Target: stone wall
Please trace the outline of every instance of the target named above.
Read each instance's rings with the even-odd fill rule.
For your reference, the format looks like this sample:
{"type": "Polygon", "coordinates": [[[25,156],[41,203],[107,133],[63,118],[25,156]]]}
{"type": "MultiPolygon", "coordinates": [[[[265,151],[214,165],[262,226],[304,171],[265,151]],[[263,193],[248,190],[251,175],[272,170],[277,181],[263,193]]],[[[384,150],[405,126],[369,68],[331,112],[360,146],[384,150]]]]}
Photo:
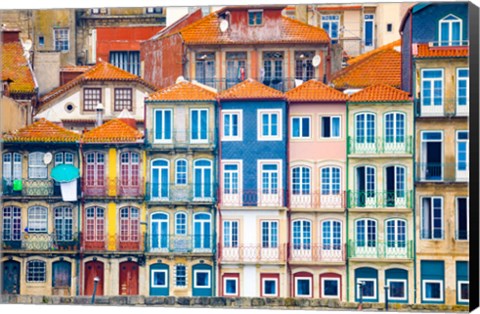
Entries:
{"type": "MultiPolygon", "coordinates": [[[[136,306],[191,307],[206,307],[258,309],[277,309],[314,310],[343,309],[354,310],[358,308],[358,303],[352,302],[342,302],[332,299],[279,298],[255,298],[235,297],[231,298],[219,297],[174,297],[172,296],[164,297],[124,296],[102,297],[95,298],[95,305],[106,305],[117,306],[121,305],[136,306]]],[[[0,303],[11,304],[38,304],[87,305],[91,304],[91,297],[83,296],[73,297],[51,296],[5,295],[0,296],[0,303]]],[[[434,311],[439,312],[468,312],[468,307],[457,305],[451,306],[447,305],[417,304],[410,305],[406,304],[389,304],[389,309],[395,311],[426,311],[430,312],[434,311]]],[[[385,307],[384,303],[363,303],[363,309],[383,311],[385,307]]]]}

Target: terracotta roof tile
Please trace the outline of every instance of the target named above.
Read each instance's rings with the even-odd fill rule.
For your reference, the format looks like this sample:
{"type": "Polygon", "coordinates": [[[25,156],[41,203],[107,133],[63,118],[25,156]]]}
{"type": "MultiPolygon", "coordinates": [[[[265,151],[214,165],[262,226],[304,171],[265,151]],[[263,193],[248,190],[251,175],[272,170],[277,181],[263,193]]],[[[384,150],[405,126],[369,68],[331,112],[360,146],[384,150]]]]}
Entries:
{"type": "Polygon", "coordinates": [[[441,58],[462,57],[469,57],[469,46],[451,46],[431,47],[427,44],[418,44],[416,53],[414,52],[414,56],[417,58],[441,58]]]}
{"type": "Polygon", "coordinates": [[[358,88],[365,88],[365,87],[377,84],[387,84],[396,87],[400,87],[401,83],[401,53],[392,48],[388,48],[371,55],[339,71],[332,76],[332,82],[337,89],[358,88]]]}
{"type": "Polygon", "coordinates": [[[408,92],[401,90],[385,84],[379,84],[377,85],[370,86],[360,91],[355,93],[349,97],[348,101],[351,102],[400,102],[411,101],[412,99],[408,92]]]}
{"type": "Polygon", "coordinates": [[[222,100],[229,100],[252,99],[285,99],[285,95],[281,92],[277,90],[267,86],[253,79],[249,78],[244,81],[220,93],[218,97],[222,100]]]}
{"type": "Polygon", "coordinates": [[[216,101],[217,93],[214,92],[200,86],[187,81],[183,81],[163,89],[161,89],[149,95],[146,101],[216,101]]]}
{"type": "Polygon", "coordinates": [[[40,119],[32,124],[21,129],[8,133],[3,137],[5,142],[72,142],[77,142],[80,138],[80,134],[74,132],[66,129],[55,124],[45,119],[40,119]]]}
{"type": "Polygon", "coordinates": [[[244,24],[238,25],[230,25],[230,29],[226,32],[221,32],[219,27],[220,23],[218,16],[218,12],[214,12],[198,21],[184,28],[179,31],[183,38],[185,43],[190,44],[254,44],[277,43],[313,43],[317,44],[321,43],[325,44],[329,43],[329,37],[326,31],[318,27],[315,27],[281,15],[278,19],[273,19],[265,22],[263,26],[250,27],[244,24]]]}
{"type": "Polygon", "coordinates": [[[12,42],[10,43],[6,43],[2,45],[1,56],[1,62],[0,66],[2,74],[2,78],[8,78],[12,80],[12,82],[9,86],[10,93],[34,93],[36,87],[33,75],[26,59],[23,55],[24,53],[23,48],[20,42],[12,42]]]}
{"type": "Polygon", "coordinates": [[[142,139],[143,136],[141,132],[137,130],[120,119],[113,119],[85,133],[82,137],[82,141],[88,143],[105,143],[128,142],[136,142],[142,139]]]}
{"type": "Polygon", "coordinates": [[[335,89],[316,80],[312,79],[289,91],[285,93],[288,101],[293,102],[316,102],[339,101],[346,101],[347,97],[345,94],[335,89]]]}
{"type": "Polygon", "coordinates": [[[396,47],[401,47],[401,39],[395,41],[385,45],[379,47],[366,53],[360,55],[356,57],[352,58],[347,61],[347,64],[351,65],[357,62],[365,59],[381,51],[392,49],[396,47]]]}
{"type": "Polygon", "coordinates": [[[49,102],[67,91],[80,84],[89,81],[112,81],[135,82],[140,83],[153,90],[156,88],[144,80],[140,77],[123,70],[111,64],[104,61],[101,61],[85,72],[74,79],[46,94],[39,100],[43,104],[49,102]]]}

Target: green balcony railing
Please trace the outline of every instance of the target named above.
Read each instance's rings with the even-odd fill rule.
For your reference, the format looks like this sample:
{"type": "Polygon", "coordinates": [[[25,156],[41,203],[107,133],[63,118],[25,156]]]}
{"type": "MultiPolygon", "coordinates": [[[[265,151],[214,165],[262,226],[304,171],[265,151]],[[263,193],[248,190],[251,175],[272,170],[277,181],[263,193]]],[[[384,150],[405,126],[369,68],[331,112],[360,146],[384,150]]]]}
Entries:
{"type": "Polygon", "coordinates": [[[215,253],[214,235],[193,235],[151,234],[146,234],[145,239],[145,247],[147,252],[158,253],[177,253],[181,254],[202,253],[211,254],[215,253]]]}
{"type": "Polygon", "coordinates": [[[4,238],[2,245],[3,250],[35,251],[77,251],[79,248],[79,242],[76,234],[36,233],[22,233],[19,239],[15,240],[7,239],[4,238]]]}
{"type": "Polygon", "coordinates": [[[148,182],[147,187],[146,200],[152,202],[187,202],[210,203],[215,202],[216,188],[216,184],[187,184],[181,185],[165,183],[154,183],[148,182]]]}
{"type": "Polygon", "coordinates": [[[469,162],[445,163],[438,163],[418,162],[414,165],[416,165],[416,182],[468,182],[469,178],[469,162]]]}
{"type": "Polygon", "coordinates": [[[347,203],[348,208],[412,208],[413,192],[412,190],[394,191],[364,191],[358,192],[349,190],[347,193],[347,203]]]}
{"type": "Polygon", "coordinates": [[[363,137],[363,138],[348,136],[347,153],[350,154],[413,154],[413,136],[395,137],[363,137]]]}
{"type": "Polygon", "coordinates": [[[414,254],[413,249],[413,240],[405,241],[359,241],[349,240],[348,245],[348,258],[372,258],[379,259],[377,258],[390,259],[412,259],[414,254]]]}
{"type": "Polygon", "coordinates": [[[39,197],[48,196],[61,196],[60,185],[55,184],[54,180],[48,179],[32,179],[10,180],[3,179],[3,195],[10,196],[41,196],[39,197]]]}

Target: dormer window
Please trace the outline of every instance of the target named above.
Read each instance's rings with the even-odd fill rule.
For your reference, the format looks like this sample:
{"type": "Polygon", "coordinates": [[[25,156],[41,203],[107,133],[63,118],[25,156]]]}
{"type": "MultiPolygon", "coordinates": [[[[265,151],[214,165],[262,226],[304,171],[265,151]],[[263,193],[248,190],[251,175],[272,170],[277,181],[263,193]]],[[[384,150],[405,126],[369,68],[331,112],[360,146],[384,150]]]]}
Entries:
{"type": "Polygon", "coordinates": [[[450,14],[439,21],[439,46],[458,46],[462,44],[462,20],[454,15],[450,14]]]}
{"type": "Polygon", "coordinates": [[[255,26],[262,25],[263,21],[263,10],[249,10],[248,13],[248,20],[249,26],[255,26]]]}

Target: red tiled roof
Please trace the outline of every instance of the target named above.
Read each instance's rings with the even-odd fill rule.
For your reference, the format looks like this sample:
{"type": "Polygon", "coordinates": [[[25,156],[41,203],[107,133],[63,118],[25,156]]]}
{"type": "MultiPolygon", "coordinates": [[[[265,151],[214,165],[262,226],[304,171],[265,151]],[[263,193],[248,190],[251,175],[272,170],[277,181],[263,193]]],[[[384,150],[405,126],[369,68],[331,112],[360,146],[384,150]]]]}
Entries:
{"type": "Polygon", "coordinates": [[[20,42],[10,42],[2,45],[1,56],[1,62],[0,66],[2,74],[2,78],[8,78],[13,81],[9,86],[10,93],[34,93],[35,87],[35,83],[34,78],[27,61],[23,55],[24,53],[23,48],[20,42]]]}
{"type": "Polygon", "coordinates": [[[222,100],[229,100],[252,99],[285,99],[285,95],[281,92],[277,90],[267,86],[253,79],[249,78],[244,81],[222,92],[217,97],[222,100]]]}
{"type": "Polygon", "coordinates": [[[80,84],[89,81],[114,81],[133,82],[137,82],[153,90],[156,88],[144,80],[140,77],[123,70],[111,64],[104,61],[100,61],[94,66],[74,79],[48,93],[39,100],[43,104],[49,102],[67,91],[80,84]]]}
{"type": "Polygon", "coordinates": [[[80,134],[74,132],[66,129],[55,124],[43,118],[30,125],[18,130],[8,133],[3,137],[5,142],[74,142],[80,140],[80,134]]]}
{"type": "Polygon", "coordinates": [[[355,93],[348,98],[348,102],[400,102],[411,101],[412,99],[408,92],[406,92],[385,84],[380,84],[376,85],[370,86],[360,91],[355,93]]]}
{"type": "Polygon", "coordinates": [[[354,63],[339,71],[332,76],[332,82],[337,89],[358,88],[364,88],[368,86],[379,84],[385,84],[400,88],[401,82],[401,53],[392,48],[388,48],[380,51],[354,63]]]}
{"type": "Polygon", "coordinates": [[[329,37],[326,31],[318,27],[315,27],[281,15],[278,19],[263,22],[265,25],[252,27],[243,24],[231,25],[228,31],[222,33],[220,30],[220,21],[217,11],[178,31],[186,44],[264,44],[273,43],[301,43],[324,44],[329,43],[329,37]]]}
{"type": "Polygon", "coordinates": [[[104,143],[127,142],[136,142],[143,137],[142,133],[132,127],[120,119],[113,119],[85,133],[82,137],[82,141],[88,143],[104,143]]]}
{"type": "Polygon", "coordinates": [[[350,59],[346,63],[350,65],[362,60],[363,60],[381,51],[387,50],[388,49],[392,49],[396,47],[401,47],[401,39],[395,41],[385,45],[379,47],[366,53],[360,55],[350,59]]]}
{"type": "Polygon", "coordinates": [[[211,101],[216,101],[217,93],[187,81],[183,81],[163,89],[161,89],[149,95],[147,99],[149,101],[211,101]]]}
{"type": "Polygon", "coordinates": [[[285,93],[288,101],[293,102],[315,102],[338,101],[346,101],[347,97],[345,94],[337,90],[314,79],[312,79],[289,91],[285,93]]]}
{"type": "Polygon", "coordinates": [[[436,58],[469,57],[469,46],[451,46],[431,47],[427,44],[417,44],[417,54],[414,50],[414,56],[417,58],[436,58]]]}

